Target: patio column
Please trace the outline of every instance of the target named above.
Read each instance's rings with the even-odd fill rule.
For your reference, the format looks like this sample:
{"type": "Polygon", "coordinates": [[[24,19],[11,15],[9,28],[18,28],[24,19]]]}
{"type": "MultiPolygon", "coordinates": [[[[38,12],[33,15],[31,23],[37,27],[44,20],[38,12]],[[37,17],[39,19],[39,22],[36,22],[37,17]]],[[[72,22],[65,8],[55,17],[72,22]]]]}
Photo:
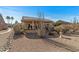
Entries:
{"type": "Polygon", "coordinates": [[[32,21],[32,29],[34,29],[34,21],[32,21]]]}

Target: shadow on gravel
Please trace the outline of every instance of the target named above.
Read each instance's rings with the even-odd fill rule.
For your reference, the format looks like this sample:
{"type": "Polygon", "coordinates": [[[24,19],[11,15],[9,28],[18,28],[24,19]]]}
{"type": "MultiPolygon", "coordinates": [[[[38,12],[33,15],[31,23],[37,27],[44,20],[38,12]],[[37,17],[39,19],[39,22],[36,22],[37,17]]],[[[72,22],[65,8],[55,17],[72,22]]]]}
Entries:
{"type": "Polygon", "coordinates": [[[19,34],[14,34],[13,39],[15,40],[23,37],[25,35],[22,33],[17,33],[19,34]]]}
{"type": "Polygon", "coordinates": [[[38,36],[37,33],[26,33],[25,36],[26,38],[33,39],[39,39],[42,38],[38,36]]]}
{"type": "Polygon", "coordinates": [[[50,35],[40,36],[36,33],[26,33],[25,36],[26,37],[30,39],[42,39],[46,37],[47,38],[57,38],[59,36],[54,35],[50,35]]]}
{"type": "MultiPolygon", "coordinates": [[[[53,44],[59,47],[69,50],[70,52],[74,52],[79,51],[79,50],[74,48],[74,47],[69,46],[62,43],[60,43],[48,38],[44,38],[43,40],[49,42],[49,44],[53,44]]],[[[63,50],[63,52],[64,52],[64,51],[63,50]]]]}
{"type": "Polygon", "coordinates": [[[61,37],[64,39],[72,40],[71,39],[71,38],[61,37]]]}

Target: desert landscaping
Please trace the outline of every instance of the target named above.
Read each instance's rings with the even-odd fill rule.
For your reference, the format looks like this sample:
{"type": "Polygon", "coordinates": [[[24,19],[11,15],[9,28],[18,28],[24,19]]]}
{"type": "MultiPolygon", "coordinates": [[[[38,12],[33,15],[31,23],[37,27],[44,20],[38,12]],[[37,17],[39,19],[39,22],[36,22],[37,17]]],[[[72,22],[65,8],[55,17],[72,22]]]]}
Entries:
{"type": "MultiPolygon", "coordinates": [[[[44,23],[46,24],[52,24],[47,27],[49,29],[51,29],[51,30],[44,29],[41,27],[43,29],[39,29],[43,31],[44,32],[39,32],[39,30],[37,30],[38,26],[37,28],[35,27],[34,26],[32,30],[32,27],[26,27],[28,28],[26,30],[25,25],[24,23],[20,24],[21,23],[17,23],[12,27],[11,28],[9,27],[8,29],[0,31],[0,51],[15,52],[75,52],[79,51],[79,42],[78,44],[79,35],[74,33],[77,33],[75,32],[74,31],[74,30],[78,30],[78,28],[76,26],[78,26],[78,24],[74,24],[75,26],[75,27],[73,31],[73,25],[72,27],[73,24],[69,23],[65,22],[65,23],[61,21],[60,20],[59,24],[58,26],[58,22],[56,26],[56,24],[54,24],[51,23],[55,23],[53,22],[48,22],[47,20],[45,21],[49,23],[44,23]],[[51,28],[50,27],[50,26],[53,27],[51,28]],[[29,28],[31,29],[27,30],[29,28]],[[72,31],[69,30],[72,29],[72,31]],[[61,26],[60,23],[60,22],[61,22],[61,26]],[[61,34],[60,32],[61,30],[61,34]],[[43,33],[43,35],[41,34],[43,33]],[[67,32],[64,32],[65,31],[67,32]]],[[[33,27],[34,25],[37,26],[36,25],[35,21],[34,24],[32,21],[33,27]]],[[[25,21],[28,22],[30,25],[31,23],[31,22],[29,23],[29,21],[25,21]]]]}
{"type": "Polygon", "coordinates": [[[69,19],[73,21],[68,22],[68,21],[61,19],[63,20],[58,19],[56,22],[54,19],[52,21],[51,19],[46,17],[43,12],[38,12],[36,17],[32,16],[23,16],[22,14],[20,19],[19,19],[16,17],[17,15],[15,17],[10,15],[10,16],[0,14],[0,52],[79,52],[79,22],[77,18],[78,17],[73,17],[73,19],[69,19]],[[15,19],[17,18],[18,20],[15,19]]]}

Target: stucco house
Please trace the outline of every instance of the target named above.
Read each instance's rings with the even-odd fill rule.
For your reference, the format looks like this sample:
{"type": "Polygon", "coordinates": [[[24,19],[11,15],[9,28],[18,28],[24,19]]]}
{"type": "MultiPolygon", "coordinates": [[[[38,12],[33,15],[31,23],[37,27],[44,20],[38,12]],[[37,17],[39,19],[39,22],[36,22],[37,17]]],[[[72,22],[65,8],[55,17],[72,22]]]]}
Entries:
{"type": "Polygon", "coordinates": [[[45,35],[46,32],[47,34],[48,30],[51,30],[49,29],[55,27],[53,26],[54,22],[48,19],[46,19],[34,17],[23,16],[21,21],[23,25],[24,23],[25,27],[24,25],[25,29],[24,27],[26,33],[37,33],[39,36],[44,35],[45,35]]]}
{"type": "Polygon", "coordinates": [[[0,15],[0,30],[2,30],[7,29],[7,25],[4,20],[1,14],[0,15]]]}
{"type": "Polygon", "coordinates": [[[49,20],[50,19],[45,19],[33,17],[23,16],[21,21],[23,22],[21,23],[24,23],[26,27],[26,30],[36,30],[40,29],[44,27],[51,26],[53,26],[53,21],[49,20]]]}

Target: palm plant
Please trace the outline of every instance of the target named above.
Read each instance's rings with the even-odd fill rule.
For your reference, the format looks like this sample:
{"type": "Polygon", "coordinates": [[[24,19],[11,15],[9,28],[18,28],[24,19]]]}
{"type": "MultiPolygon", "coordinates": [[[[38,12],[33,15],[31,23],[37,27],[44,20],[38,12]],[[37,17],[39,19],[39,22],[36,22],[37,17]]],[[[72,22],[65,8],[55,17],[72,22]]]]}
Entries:
{"type": "Polygon", "coordinates": [[[7,16],[6,18],[8,22],[8,23],[12,28],[12,24],[14,17],[7,16]],[[10,21],[11,19],[11,23],[10,21]]]}
{"type": "Polygon", "coordinates": [[[11,23],[11,25],[14,19],[14,17],[11,17],[11,21],[12,19],[11,23]]]}
{"type": "Polygon", "coordinates": [[[10,20],[10,16],[8,16],[6,18],[9,25],[10,20]]]}

